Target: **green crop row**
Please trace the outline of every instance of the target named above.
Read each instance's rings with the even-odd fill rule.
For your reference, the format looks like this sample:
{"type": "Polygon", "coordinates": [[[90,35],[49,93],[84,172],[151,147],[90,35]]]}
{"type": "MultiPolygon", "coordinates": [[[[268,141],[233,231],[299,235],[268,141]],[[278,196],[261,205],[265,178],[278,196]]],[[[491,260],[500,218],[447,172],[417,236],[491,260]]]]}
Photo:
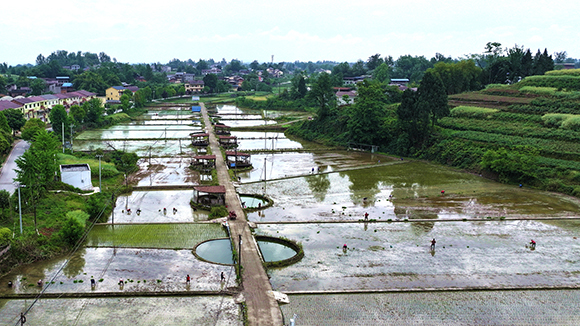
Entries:
{"type": "Polygon", "coordinates": [[[523,97],[509,96],[493,95],[477,92],[466,92],[468,93],[455,94],[448,97],[450,100],[463,101],[476,101],[491,102],[495,104],[529,104],[532,99],[533,98],[523,97]]]}
{"type": "Polygon", "coordinates": [[[459,106],[450,110],[451,116],[460,117],[467,117],[484,118],[488,118],[490,115],[499,111],[498,109],[493,109],[480,107],[470,106],[459,106]]]}
{"type": "Polygon", "coordinates": [[[500,120],[506,122],[520,122],[535,123],[539,124],[543,123],[542,117],[540,115],[528,114],[524,114],[509,112],[505,112],[504,111],[493,114],[492,119],[496,120],[500,120]]]}
{"type": "Polygon", "coordinates": [[[525,114],[542,115],[552,113],[576,114],[580,113],[580,111],[576,108],[571,108],[563,106],[559,107],[540,106],[532,105],[510,105],[507,109],[509,112],[525,114]]]}
{"type": "Polygon", "coordinates": [[[561,108],[561,107],[573,109],[580,110],[580,102],[576,100],[564,99],[537,98],[530,102],[531,105],[542,106],[553,108],[561,108]]]}
{"type": "Polygon", "coordinates": [[[573,76],[569,75],[537,75],[527,77],[523,80],[515,85],[520,88],[520,89],[525,86],[544,87],[552,87],[557,89],[576,90],[580,90],[580,77],[573,76]]]}
{"type": "Polygon", "coordinates": [[[557,90],[556,88],[552,87],[543,87],[529,86],[525,86],[521,88],[520,87],[520,91],[524,93],[528,93],[541,95],[545,95],[552,96],[557,90]]]}
{"type": "Polygon", "coordinates": [[[546,167],[554,168],[565,171],[566,170],[575,170],[580,171],[580,162],[576,161],[558,159],[554,158],[546,157],[539,157],[538,160],[538,164],[539,164],[546,167]]]}
{"type": "Polygon", "coordinates": [[[476,131],[494,134],[495,133],[505,135],[547,139],[572,142],[580,142],[580,133],[570,130],[547,128],[537,124],[517,122],[511,122],[507,123],[500,120],[482,120],[459,118],[453,118],[447,117],[438,121],[439,125],[445,128],[457,130],[476,131]]]}
{"type": "Polygon", "coordinates": [[[563,75],[572,76],[579,76],[580,78],[580,69],[562,69],[560,70],[553,70],[545,72],[545,75],[558,76],[565,76],[563,75]]]}
{"type": "Polygon", "coordinates": [[[568,158],[580,159],[580,143],[564,141],[543,139],[539,138],[532,138],[500,134],[496,133],[490,133],[475,131],[460,131],[453,134],[452,136],[458,138],[481,142],[493,143],[505,147],[526,146],[535,147],[545,154],[552,154],[568,158]]]}

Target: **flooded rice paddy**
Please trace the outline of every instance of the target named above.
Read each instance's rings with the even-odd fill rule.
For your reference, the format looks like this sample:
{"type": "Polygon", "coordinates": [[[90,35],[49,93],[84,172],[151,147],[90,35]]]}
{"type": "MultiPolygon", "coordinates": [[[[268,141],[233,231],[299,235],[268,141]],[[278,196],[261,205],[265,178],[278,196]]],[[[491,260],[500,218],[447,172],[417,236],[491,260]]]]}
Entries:
{"type": "MultiPolygon", "coordinates": [[[[265,195],[274,200],[274,206],[247,214],[248,220],[259,223],[255,233],[299,241],[306,256],[295,265],[268,270],[274,291],[372,291],[436,289],[442,292],[309,295],[290,294],[290,304],[281,307],[287,322],[296,312],[298,325],[335,325],[420,324],[431,325],[578,324],[579,290],[502,291],[507,288],[575,287],[580,280],[580,242],[579,201],[574,198],[496,183],[478,176],[435,165],[380,156],[365,152],[327,149],[320,145],[289,138],[279,132],[232,131],[238,137],[239,151],[251,151],[253,170],[236,173],[240,178],[239,193],[265,195]],[[444,291],[451,288],[496,289],[500,291],[470,292],[444,291]],[[432,238],[437,240],[436,249],[431,252],[429,245],[432,238]],[[527,245],[532,238],[538,243],[534,250],[527,245]],[[539,220],[548,217],[563,220],[539,220]],[[365,212],[370,220],[364,223],[365,212]]],[[[118,197],[114,214],[115,225],[96,225],[88,235],[86,246],[70,257],[62,257],[21,267],[0,279],[0,285],[13,280],[14,288],[0,287],[0,294],[39,293],[36,281],[42,279],[48,282],[47,293],[119,293],[116,298],[41,299],[27,316],[29,324],[60,325],[155,325],[164,323],[196,325],[241,325],[240,309],[230,296],[160,297],[122,297],[125,293],[156,292],[218,291],[237,285],[232,267],[202,261],[193,256],[193,248],[203,241],[227,237],[221,225],[207,223],[208,212],[191,210],[189,203],[193,190],[155,190],[156,186],[194,186],[201,182],[199,174],[188,168],[194,149],[190,146],[189,133],[200,130],[199,117],[187,108],[153,110],[134,121],[107,129],[84,132],[74,140],[74,150],[116,149],[136,152],[141,158],[139,172],[129,179],[136,185],[149,189],[118,197]],[[184,281],[187,273],[193,278],[189,285],[184,281]],[[227,282],[219,282],[222,271],[227,277],[227,282]],[[90,278],[97,280],[95,289],[90,286],[90,278]]],[[[283,115],[304,113],[239,109],[231,105],[219,105],[216,109],[223,123],[230,126],[264,125],[283,115]]],[[[31,300],[0,300],[0,324],[14,324],[19,313],[31,300]]],[[[266,260],[278,260],[296,252],[259,243],[266,260]]],[[[231,263],[231,252],[208,245],[206,252],[211,258],[217,254],[231,263]]],[[[242,197],[248,207],[257,207],[257,201],[242,197]]]]}
{"type": "Polygon", "coordinates": [[[46,293],[61,293],[106,292],[122,293],[131,292],[172,292],[195,291],[219,291],[225,285],[220,282],[221,272],[231,276],[225,286],[235,286],[235,272],[232,272],[232,267],[208,263],[196,259],[191,250],[134,249],[112,247],[108,248],[85,248],[76,252],[69,260],[62,272],[58,273],[65,262],[65,259],[54,259],[19,268],[2,278],[2,284],[6,284],[9,279],[14,283],[12,288],[1,286],[0,294],[39,293],[41,289],[36,283],[40,278],[45,282],[43,286],[46,293]],[[95,288],[91,286],[91,278],[95,278],[96,284],[95,288]],[[185,283],[187,273],[191,278],[190,284],[185,283]],[[124,282],[123,286],[118,285],[121,278],[124,282]]]}
{"type": "Polygon", "coordinates": [[[536,290],[538,291],[440,292],[361,294],[297,295],[289,295],[290,304],[280,306],[287,322],[296,314],[296,325],[338,325],[342,326],[389,325],[480,325],[493,326],[516,325],[580,325],[580,312],[577,308],[580,298],[580,290],[536,290]]]}
{"type": "Polygon", "coordinates": [[[153,157],[149,160],[148,158],[142,159],[138,162],[140,171],[137,175],[140,179],[137,184],[137,186],[151,186],[174,185],[196,185],[200,183],[199,173],[189,168],[192,159],[188,157],[181,157],[177,156],[170,158],[159,158],[153,157]]]}
{"type": "Polygon", "coordinates": [[[580,222],[567,220],[567,228],[531,220],[517,221],[362,223],[350,224],[262,224],[256,232],[262,234],[293,239],[301,243],[305,253],[304,258],[295,265],[270,271],[272,286],[279,291],[321,291],[325,290],[392,289],[485,287],[514,287],[576,285],[580,280],[580,222]],[[527,245],[533,238],[538,244],[535,251],[527,245]],[[430,251],[430,242],[434,237],[437,242],[435,251],[430,251]],[[342,250],[346,243],[348,250],[342,250]]]}
{"type": "MultiPolygon", "coordinates": [[[[298,153],[294,152],[280,153],[256,153],[251,155],[251,162],[253,167],[251,171],[239,172],[237,174],[241,179],[242,182],[248,182],[263,181],[266,173],[266,180],[297,176],[301,176],[313,174],[327,173],[339,169],[347,169],[357,167],[366,166],[377,163],[377,156],[369,153],[361,152],[348,152],[344,151],[330,152],[317,151],[313,152],[298,153]]],[[[383,158],[383,162],[387,161],[383,158]]]]}
{"type": "MultiPolygon", "coordinates": [[[[163,297],[132,297],[80,299],[40,299],[27,315],[27,325],[52,325],[56,326],[69,325],[109,325],[114,326],[153,325],[205,325],[228,326],[243,326],[238,305],[229,297],[213,296],[163,297]]],[[[29,305],[32,300],[0,300],[0,325],[15,325],[18,320],[19,313],[29,305]]]]}
{"type": "MultiPolygon", "coordinates": [[[[192,222],[207,220],[208,215],[208,211],[198,210],[194,211],[190,206],[189,202],[193,194],[193,190],[153,190],[151,191],[134,191],[127,195],[121,195],[117,197],[116,206],[114,210],[115,223],[143,223],[192,222]],[[139,209],[141,210],[140,214],[136,214],[139,209]],[[172,208],[176,209],[175,213],[172,208]]],[[[110,216],[106,222],[111,223],[113,216],[110,216]]]]}
{"type": "Polygon", "coordinates": [[[330,173],[316,173],[297,178],[267,182],[262,182],[240,185],[240,192],[264,194],[273,199],[275,205],[262,211],[247,214],[249,219],[256,222],[325,221],[358,220],[363,218],[365,213],[369,213],[369,219],[381,220],[428,219],[451,219],[501,217],[531,218],[550,217],[579,217],[580,205],[578,200],[564,196],[501,184],[470,174],[462,173],[446,167],[419,162],[408,162],[330,173]]]}
{"type": "Polygon", "coordinates": [[[141,141],[129,140],[87,141],[74,141],[74,149],[81,151],[93,151],[98,149],[107,150],[118,150],[137,153],[136,154],[141,157],[148,157],[150,153],[154,156],[159,157],[169,157],[181,153],[184,155],[192,155],[194,152],[190,145],[191,142],[189,138],[188,139],[176,140],[159,138],[161,139],[139,140],[141,141]]]}
{"type": "Polygon", "coordinates": [[[105,140],[110,139],[153,139],[176,138],[188,138],[191,132],[201,132],[201,127],[195,127],[187,125],[169,125],[165,126],[151,125],[118,125],[105,129],[89,130],[80,134],[76,139],[81,140],[97,140],[101,139],[105,140]]]}

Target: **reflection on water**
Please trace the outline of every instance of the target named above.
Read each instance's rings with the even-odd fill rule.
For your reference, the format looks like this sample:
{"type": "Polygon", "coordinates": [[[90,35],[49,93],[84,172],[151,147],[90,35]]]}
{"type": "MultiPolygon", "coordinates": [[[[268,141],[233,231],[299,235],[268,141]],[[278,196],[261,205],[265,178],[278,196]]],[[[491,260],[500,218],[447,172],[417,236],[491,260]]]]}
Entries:
{"type": "Polygon", "coordinates": [[[316,200],[320,202],[324,201],[327,192],[330,186],[330,182],[328,174],[316,174],[305,178],[306,183],[307,182],[311,192],[316,200]]]}
{"type": "Polygon", "coordinates": [[[232,254],[231,243],[230,239],[219,239],[207,241],[197,246],[195,250],[197,255],[206,260],[212,262],[223,264],[234,264],[232,254]]]}
{"type": "Polygon", "coordinates": [[[240,196],[240,200],[244,208],[256,208],[264,206],[269,202],[265,200],[260,198],[248,196],[240,196]]]}
{"type": "Polygon", "coordinates": [[[257,241],[265,262],[272,262],[285,260],[290,258],[297,254],[293,249],[289,247],[279,243],[266,241],[257,241]]]}
{"type": "MultiPolygon", "coordinates": [[[[303,177],[267,182],[265,188],[264,183],[254,184],[241,184],[240,191],[244,193],[265,193],[275,201],[274,207],[266,209],[260,217],[255,213],[248,214],[249,220],[260,221],[353,220],[359,220],[366,211],[370,214],[369,219],[385,220],[390,219],[455,219],[491,217],[543,217],[578,216],[580,207],[578,199],[551,193],[520,188],[491,181],[475,175],[459,172],[450,168],[421,162],[406,162],[394,164],[320,175],[310,175],[311,166],[303,164],[297,169],[302,169],[303,177]]],[[[277,160],[277,170],[285,171],[296,165],[289,160],[277,160]]]]}

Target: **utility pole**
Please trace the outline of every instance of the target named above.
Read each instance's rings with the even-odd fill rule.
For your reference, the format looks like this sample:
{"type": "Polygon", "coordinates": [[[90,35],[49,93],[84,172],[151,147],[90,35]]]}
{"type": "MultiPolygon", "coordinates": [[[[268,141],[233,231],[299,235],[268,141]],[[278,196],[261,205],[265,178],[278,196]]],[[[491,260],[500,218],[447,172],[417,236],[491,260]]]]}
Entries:
{"type": "Polygon", "coordinates": [[[62,122],[62,150],[64,155],[65,151],[65,143],[64,130],[65,126],[64,128],[64,122],[62,122]]]}
{"type": "Polygon", "coordinates": [[[114,193],[111,195],[112,205],[112,224],[114,228],[114,212],[116,205],[116,201],[114,193]]]}
{"type": "Polygon", "coordinates": [[[102,155],[96,155],[96,156],[99,160],[99,191],[102,192],[101,175],[101,158],[104,156],[102,155]]]}
{"type": "Polygon", "coordinates": [[[21,192],[20,190],[21,186],[19,182],[18,184],[18,191],[19,209],[19,214],[20,228],[20,232],[21,236],[23,232],[22,219],[21,200],[21,192]]]}
{"type": "Polygon", "coordinates": [[[241,263],[242,247],[242,236],[243,235],[239,234],[239,238],[238,255],[239,253],[238,264],[241,269],[241,263]]]}
{"type": "Polygon", "coordinates": [[[72,154],[73,148],[73,130],[74,124],[70,124],[71,133],[70,136],[71,152],[72,154]]]}

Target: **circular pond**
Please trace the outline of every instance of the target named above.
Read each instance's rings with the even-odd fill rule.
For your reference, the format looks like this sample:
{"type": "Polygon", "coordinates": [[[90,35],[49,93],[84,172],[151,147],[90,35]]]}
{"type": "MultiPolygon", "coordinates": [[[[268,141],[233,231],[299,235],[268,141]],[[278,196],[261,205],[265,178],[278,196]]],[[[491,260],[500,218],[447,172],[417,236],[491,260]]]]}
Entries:
{"type": "Polygon", "coordinates": [[[242,202],[242,206],[245,208],[260,208],[264,207],[268,205],[268,200],[261,198],[251,196],[247,195],[240,195],[240,201],[242,202]]]}
{"type": "Polygon", "coordinates": [[[225,264],[229,265],[233,264],[232,252],[230,239],[218,239],[206,241],[200,244],[194,249],[195,254],[200,258],[206,261],[221,264],[225,264]]]}
{"type": "Polygon", "coordinates": [[[283,244],[275,242],[265,241],[258,240],[257,242],[262,255],[265,262],[273,262],[286,260],[293,257],[298,253],[294,249],[283,244]]]}

